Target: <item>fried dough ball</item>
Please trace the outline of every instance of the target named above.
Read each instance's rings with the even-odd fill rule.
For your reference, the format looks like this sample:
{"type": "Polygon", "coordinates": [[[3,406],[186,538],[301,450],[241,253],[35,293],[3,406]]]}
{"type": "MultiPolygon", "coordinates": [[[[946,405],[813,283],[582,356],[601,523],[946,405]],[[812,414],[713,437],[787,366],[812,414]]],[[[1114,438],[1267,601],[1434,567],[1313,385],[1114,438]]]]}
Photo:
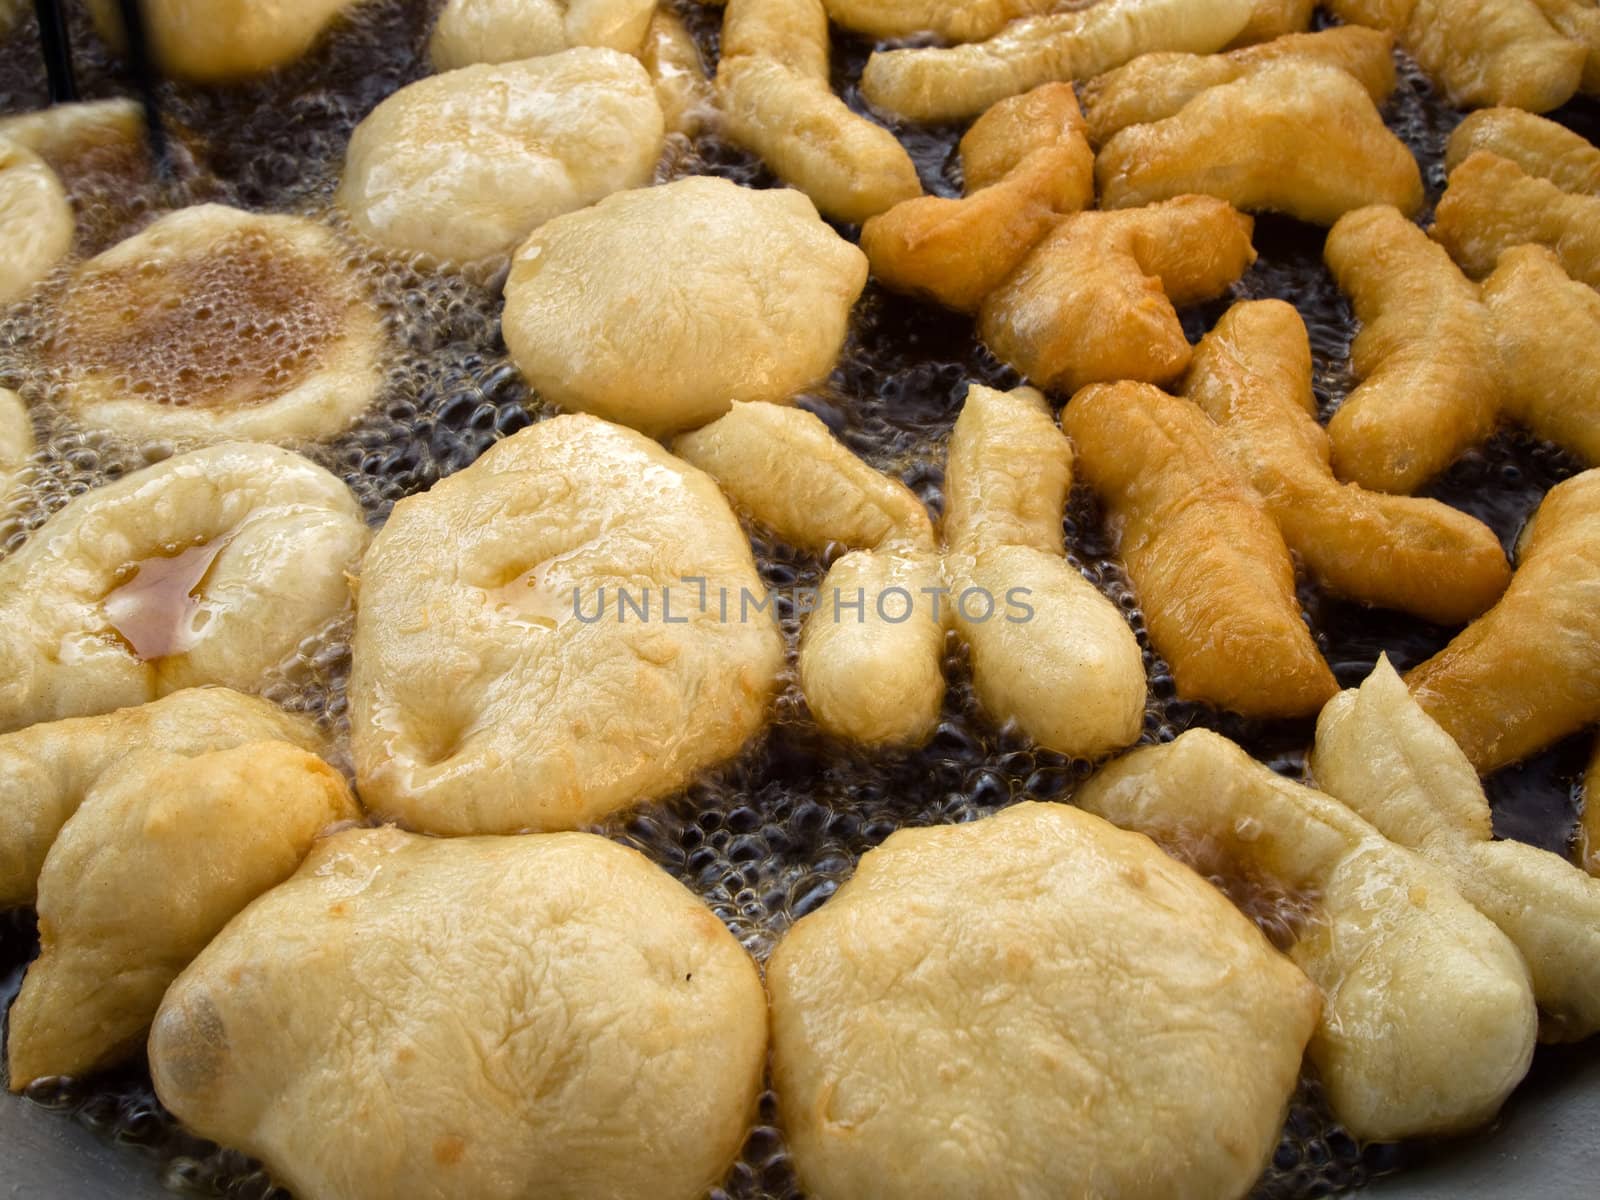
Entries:
{"type": "Polygon", "coordinates": [[[386,341],[376,308],[345,262],[346,252],[329,229],[303,217],[249,213],[213,203],[180,209],[76,268],[61,304],[59,330],[44,352],[65,377],[66,404],[82,421],[150,441],[192,444],[235,439],[294,441],[327,437],[340,432],[370,406],[380,390],[386,341]]]}
{"type": "Polygon", "coordinates": [[[554,54],[572,47],[603,47],[634,55],[640,53],[652,15],[653,0],[447,0],[429,37],[428,52],[435,71],[444,72],[479,63],[499,64],[554,54]]]}
{"type": "Polygon", "coordinates": [[[862,94],[875,108],[905,120],[924,122],[953,121],[975,116],[1006,97],[1022,93],[1049,82],[1068,82],[1098,75],[1149,51],[1179,51],[1204,54],[1222,49],[1240,34],[1252,18],[1258,0],[1213,0],[1201,5],[1188,0],[1101,0],[1086,7],[1014,21],[986,41],[945,48],[876,50],[869,59],[861,79],[862,94]]]}
{"type": "Polygon", "coordinates": [[[42,950],[27,972],[9,1018],[9,1081],[13,1092],[47,1076],[82,1076],[136,1055],[168,985],[247,903],[292,875],[322,829],[360,815],[343,777],[319,758],[284,742],[265,741],[188,757],[162,749],[136,749],[99,780],[60,831],[39,875],[37,907],[42,950]]]}
{"type": "Polygon", "coordinates": [[[1541,437],[1559,444],[1592,465],[1600,466],[1600,292],[1567,277],[1555,255],[1543,246],[1526,245],[1505,250],[1494,273],[1485,281],[1481,294],[1493,320],[1501,371],[1501,402],[1506,413],[1541,437]]]}
{"type": "Polygon", "coordinates": [[[1481,278],[1493,271],[1503,251],[1522,244],[1539,244],[1554,252],[1569,276],[1600,290],[1600,195],[1568,194],[1550,180],[1527,175],[1516,163],[1487,151],[1475,151],[1451,171],[1430,232],[1470,276],[1481,278]]]}
{"type": "Polygon", "coordinates": [[[1241,209],[1278,211],[1311,223],[1330,225],[1344,213],[1370,204],[1391,204],[1410,214],[1418,211],[1424,199],[1420,171],[1408,148],[1387,128],[1363,85],[1342,69],[1324,63],[1291,58],[1269,63],[1235,81],[1203,90],[1171,117],[1149,124],[1127,127],[1107,141],[1096,158],[1096,176],[1103,203],[1108,208],[1132,207],[1191,193],[1212,194],[1241,209]]]}
{"type": "Polygon", "coordinates": [[[1283,539],[1253,487],[1230,463],[1214,424],[1193,405],[1139,382],[1092,386],[1078,393],[1062,412],[1062,427],[1077,447],[1079,470],[1104,503],[1155,648],[1170,666],[1179,695],[1253,717],[1301,716],[1316,712],[1338,689],[1305,624],[1296,595],[1293,564],[1283,539]]]}
{"type": "Polygon", "coordinates": [[[1459,107],[1503,105],[1542,113],[1565,103],[1579,87],[1585,63],[1585,47],[1560,35],[1534,0],[1416,0],[1402,41],[1425,72],[1441,84],[1449,101],[1459,107]]]}
{"type": "MultiPolygon", "coordinates": [[[[212,0],[199,10],[192,0],[144,0],[140,10],[155,62],[164,75],[199,83],[222,83],[263,74],[301,58],[344,11],[356,7],[358,0],[212,0]]],[[[119,52],[125,51],[127,41],[118,0],[87,0],[98,33],[119,52]]]]}
{"type": "Polygon", "coordinates": [[[0,136],[0,307],[23,297],[71,249],[75,228],[74,213],[58,177],[38,155],[6,138],[0,136]]]}
{"type": "Polygon", "coordinates": [[[1446,146],[1445,167],[1452,171],[1476,150],[1488,151],[1515,163],[1528,175],[1549,179],[1563,191],[1579,194],[1600,195],[1600,148],[1555,121],[1511,108],[1488,108],[1468,115],[1452,133],[1446,146]]]}
{"type": "Polygon", "coordinates": [[[10,389],[0,388],[0,503],[4,500],[14,484],[20,480],[24,466],[34,451],[34,437],[31,419],[20,397],[10,389]]]}
{"type": "Polygon", "coordinates": [[[1183,393],[1216,421],[1220,442],[1237,469],[1258,491],[1289,547],[1328,590],[1364,603],[1411,612],[1437,623],[1460,624],[1483,612],[1503,593],[1511,573],[1497,536],[1486,525],[1439,501],[1374,493],[1333,479],[1327,435],[1315,420],[1311,351],[1305,327],[1293,306],[1277,299],[1236,303],[1197,347],[1183,393]]]}
{"type": "Polygon", "coordinates": [[[698,771],[733,755],[765,722],[784,652],[771,609],[748,610],[748,598],[766,601],[746,537],[712,480],[637,433],[585,415],[544,420],[496,444],[472,466],[397,504],[364,564],[352,649],[352,747],[360,795],[369,810],[441,834],[572,828],[680,788],[698,771]]]}
{"type": "Polygon", "coordinates": [[[1497,369],[1490,318],[1475,287],[1422,231],[1393,208],[1375,207],[1350,212],[1336,223],[1325,241],[1324,258],[1362,326],[1351,347],[1351,369],[1362,382],[1349,393],[1328,425],[1334,469],[1339,477],[1375,491],[1409,493],[1417,489],[1494,431],[1498,410],[1497,369]]]}
{"type": "Polygon", "coordinates": [[[1257,0],[1248,22],[1230,44],[1228,48],[1241,47],[1261,43],[1287,35],[1303,32],[1309,29],[1316,4],[1314,0],[1257,0]]]}
{"type": "Polygon", "coordinates": [[[1166,383],[1183,373],[1192,352],[1174,308],[1219,295],[1254,262],[1251,218],[1234,211],[1226,202],[1207,196],[1186,196],[1140,209],[1078,213],[1064,219],[981,306],[977,330],[987,347],[1039,387],[1070,393],[1091,382],[1131,379],[1166,383]]]}
{"type": "Polygon", "coordinates": [[[1340,26],[1313,33],[1293,33],[1222,54],[1202,55],[1164,52],[1144,55],[1089,82],[1084,88],[1085,115],[1091,141],[1099,146],[1128,126],[1159,121],[1177,114],[1190,101],[1207,89],[1240,80],[1284,59],[1320,62],[1345,70],[1365,88],[1375,104],[1383,102],[1395,88],[1392,37],[1389,33],[1356,26],[1340,26]]]}
{"type": "Polygon", "coordinates": [[[1094,205],[1093,154],[1085,138],[1083,120],[1070,84],[1052,83],[998,103],[975,122],[959,143],[967,194],[961,199],[925,196],[905,201],[865,222],[859,239],[875,277],[894,290],[925,296],[955,310],[975,311],[984,297],[998,287],[1061,215],[1094,205]]]}
{"type": "Polygon", "coordinates": [[[1269,1160],[1317,1011],[1316,991],[1247,921],[1192,872],[1162,855],[1152,844],[1065,805],[1023,803],[971,824],[900,830],[863,858],[854,875],[827,903],[795,924],[771,956],[767,976],[772,1005],[774,1089],[798,1176],[807,1193],[828,1200],[941,1196],[1087,1196],[1236,1197],[1245,1195],[1269,1160]]]}
{"type": "Polygon", "coordinates": [[[59,830],[103,779],[139,748],[157,747],[167,754],[193,757],[253,742],[280,741],[317,754],[324,750],[323,741],[308,719],[287,713],[265,700],[221,687],[183,689],[152,702],[99,715],[38,724],[0,736],[0,909],[33,903],[40,870],[59,830]]]}
{"type": "Polygon", "coordinates": [[[1311,766],[1320,787],[1351,807],[1388,837],[1444,868],[1456,888],[1506,934],[1524,956],[1544,1019],[1541,1032],[1545,1040],[1582,1038],[1600,1030],[1600,879],[1591,878],[1556,854],[1513,840],[1492,840],[1491,811],[1473,767],[1450,737],[1422,710],[1384,657],[1358,690],[1346,690],[1329,702],[1319,718],[1311,766]]]}
{"type": "Polygon", "coordinates": [[[1134,742],[1142,729],[1147,684],[1137,641],[1119,611],[1064,558],[1063,515],[1071,483],[1072,451],[1042,395],[1029,387],[1006,393],[972,384],[950,438],[946,474],[946,569],[951,617],[971,651],[974,688],[983,707],[997,723],[1011,720],[1040,745],[1074,757],[1092,758],[1134,742]]]}
{"type": "Polygon", "coordinates": [[[640,59],[651,77],[663,115],[666,130],[692,137],[700,131],[715,114],[715,94],[698,48],[681,19],[668,8],[657,8],[650,18],[640,59]]]}
{"type": "Polygon", "coordinates": [[[361,510],[344,482],[291,451],[247,443],[231,443],[178,455],[73,499],[0,566],[0,732],[68,717],[96,715],[206,683],[253,691],[311,635],[349,610],[349,582],[370,538],[361,510]]]}
{"type": "Polygon", "coordinates": [[[358,231],[388,249],[442,265],[461,266],[504,259],[536,229],[559,215],[581,209],[614,192],[649,183],[664,143],[664,120],[649,76],[637,60],[610,49],[580,47],[523,61],[469,66],[417,81],[388,97],[361,121],[350,138],[338,197],[358,231]]]}
{"type": "Polygon", "coordinates": [[[700,900],[638,853],[589,834],[435,840],[384,828],[341,832],[319,843],[296,875],[252,904],[187,968],[166,995],[149,1040],[151,1074],[159,1099],[191,1129],[259,1158],[294,1194],[324,1200],[467,1196],[482,1200],[577,1196],[693,1200],[717,1184],[746,1136],[761,1087],[768,1024],[759,974],[744,950],[700,900]]]}
{"type": "Polygon", "coordinates": [[[1581,46],[1584,50],[1583,69],[1578,89],[1588,95],[1600,95],[1600,8],[1591,0],[1534,0],[1539,10],[1558,33],[1581,46]]]}
{"type": "Polygon", "coordinates": [[[1412,671],[1407,680],[1422,707],[1456,740],[1480,774],[1513,763],[1600,719],[1600,469],[1590,469],[1556,486],[1547,494],[1519,540],[1517,569],[1503,598],[1438,653],[1412,671]]]}
{"type": "Polygon", "coordinates": [[[1337,800],[1278,776],[1231,742],[1207,730],[1189,730],[1169,744],[1139,749],[1110,764],[1074,795],[1080,807],[1198,860],[1209,873],[1252,873],[1311,903],[1314,914],[1287,953],[1323,991],[1322,1017],[1308,1049],[1338,1120],[1358,1139],[1382,1141],[1466,1131],[1490,1120],[1529,1067],[1537,1030],[1537,1013],[1526,967],[1513,943],[1454,889],[1446,872],[1388,840],[1337,800]]]}
{"type": "Polygon", "coordinates": [[[850,311],[866,282],[867,258],[825,224],[802,193],[786,189],[752,190],[710,177],[688,177],[665,185],[613,195],[592,208],[548,222],[519,249],[512,263],[501,324],[507,346],[522,374],[546,399],[565,408],[590,412],[658,436],[696,427],[725,414],[739,400],[783,401],[830,373],[846,335],[850,311]]]}

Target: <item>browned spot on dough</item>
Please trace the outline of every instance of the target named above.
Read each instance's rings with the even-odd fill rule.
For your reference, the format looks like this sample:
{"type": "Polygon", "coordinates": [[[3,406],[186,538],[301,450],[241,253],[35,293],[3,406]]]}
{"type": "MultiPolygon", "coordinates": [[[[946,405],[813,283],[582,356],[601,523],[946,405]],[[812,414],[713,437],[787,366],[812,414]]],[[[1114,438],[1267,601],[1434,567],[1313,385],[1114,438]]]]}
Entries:
{"type": "Polygon", "coordinates": [[[433,1147],[433,1154],[436,1162],[441,1165],[448,1166],[459,1162],[464,1155],[465,1143],[463,1139],[455,1135],[445,1135],[435,1139],[433,1147]]]}

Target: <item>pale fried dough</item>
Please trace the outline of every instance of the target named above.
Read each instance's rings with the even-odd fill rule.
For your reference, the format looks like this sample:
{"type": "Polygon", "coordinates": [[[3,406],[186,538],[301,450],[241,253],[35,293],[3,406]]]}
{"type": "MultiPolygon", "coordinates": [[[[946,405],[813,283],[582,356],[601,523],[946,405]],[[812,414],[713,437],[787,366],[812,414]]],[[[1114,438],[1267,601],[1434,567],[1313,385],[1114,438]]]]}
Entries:
{"type": "Polygon", "coordinates": [[[628,54],[639,54],[652,18],[652,0],[447,0],[437,19],[428,42],[429,59],[436,71],[442,72],[478,63],[503,63],[557,53],[574,46],[606,47],[628,54]]]}
{"type": "Polygon", "coordinates": [[[712,120],[715,114],[715,94],[699,50],[683,22],[670,8],[657,8],[650,18],[640,59],[652,78],[667,130],[693,137],[712,120]]]}
{"type": "Polygon", "coordinates": [[[4,502],[13,485],[20,481],[26,461],[33,454],[35,442],[31,418],[21,398],[10,389],[0,388],[0,503],[4,502]]]}
{"type": "Polygon", "coordinates": [[[75,218],[65,191],[58,177],[38,154],[0,136],[0,306],[7,305],[25,295],[71,249],[75,228],[75,218]]]}

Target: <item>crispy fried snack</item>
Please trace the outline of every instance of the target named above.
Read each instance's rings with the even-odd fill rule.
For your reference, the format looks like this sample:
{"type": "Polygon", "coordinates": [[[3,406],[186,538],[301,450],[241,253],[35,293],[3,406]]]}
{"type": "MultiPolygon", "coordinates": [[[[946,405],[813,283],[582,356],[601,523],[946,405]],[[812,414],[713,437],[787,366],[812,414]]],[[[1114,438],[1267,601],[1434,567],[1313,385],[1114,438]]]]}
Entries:
{"type": "Polygon", "coordinates": [[[1322,62],[1345,70],[1366,88],[1374,103],[1382,103],[1395,88],[1392,34],[1356,26],[1340,26],[1313,33],[1293,33],[1221,54],[1201,55],[1164,52],[1144,55],[1088,82],[1083,88],[1085,116],[1091,141],[1098,147],[1127,126],[1158,121],[1176,115],[1188,102],[1207,89],[1239,80],[1283,59],[1322,62]]]}
{"type": "Polygon", "coordinates": [[[9,304],[23,295],[69,252],[76,229],[72,207],[59,178],[40,156],[0,135],[0,211],[6,215],[0,230],[0,305],[9,304]]]}
{"type": "Polygon", "coordinates": [[[1107,142],[1096,159],[1096,176],[1104,206],[1114,208],[1137,206],[1191,192],[1215,195],[1242,209],[1279,211],[1312,223],[1330,225],[1347,211],[1371,204],[1392,204],[1410,214],[1421,207],[1423,192],[1419,168],[1405,145],[1386,128],[1365,87],[1346,71],[1326,63],[1290,58],[1265,64],[1234,81],[1203,90],[1167,119],[1123,129],[1107,142]]]}
{"type": "Polygon", "coordinates": [[[700,132],[715,111],[715,93],[698,49],[682,20],[669,7],[655,9],[650,19],[640,57],[653,82],[667,131],[692,136],[700,132]]]}
{"type": "Polygon", "coordinates": [[[19,480],[25,463],[34,451],[35,444],[31,419],[20,397],[10,389],[0,388],[0,502],[4,501],[13,484],[19,480]]]}
{"type": "Polygon", "coordinates": [[[1326,239],[1324,257],[1363,326],[1352,345],[1351,367],[1362,382],[1350,392],[1328,426],[1336,475],[1376,491],[1407,493],[1415,490],[1492,432],[1497,418],[1497,380],[1490,319],[1475,286],[1461,275],[1444,252],[1392,207],[1373,207],[1350,213],[1337,222],[1326,239]]]}
{"type": "Polygon", "coordinates": [[[1304,31],[1309,28],[1315,6],[1315,0],[1258,0],[1246,25],[1229,45],[1230,49],[1264,42],[1287,35],[1304,31]]]}
{"type": "Polygon", "coordinates": [[[1303,620],[1295,591],[1293,565],[1282,537],[1248,481],[1228,462],[1215,426],[1196,407],[1146,384],[1121,383],[1084,388],[1062,411],[1062,426],[1078,448],[1080,471],[1105,503],[1112,526],[1119,531],[1119,552],[1133,582],[1154,647],[1169,663],[1180,695],[1253,717],[1296,716],[1316,712],[1337,688],[1303,620]]]}
{"type": "Polygon", "coordinates": [[[1600,719],[1600,469],[1591,469],[1556,486],[1546,496],[1520,539],[1517,569],[1503,598],[1441,651],[1409,673],[1407,681],[1422,707],[1456,740],[1480,774],[1514,762],[1600,719]]]}
{"type": "Polygon", "coordinates": [[[923,191],[909,154],[890,131],[851,111],[829,86],[827,19],[820,0],[730,0],[725,14],[722,54],[716,77],[716,91],[725,116],[725,131],[732,140],[759,155],[776,174],[811,197],[822,212],[840,221],[859,223],[923,191]]]}
{"type": "Polygon", "coordinates": [[[1190,730],[1166,745],[1138,749],[1106,767],[1074,795],[1075,804],[1124,828],[1146,833],[1181,858],[1196,860],[1207,873],[1249,873],[1272,882],[1308,905],[1314,914],[1287,952],[1325,995],[1321,1021],[1308,1049],[1337,1117],[1358,1139],[1382,1140],[1464,1131],[1488,1121],[1528,1069],[1538,1020],[1526,967],[1511,941],[1457,892],[1444,871],[1387,839],[1337,800],[1278,776],[1229,741],[1207,730],[1190,730]]]}
{"type": "Polygon", "coordinates": [[[136,750],[99,781],[61,831],[42,866],[37,899],[41,946],[11,1010],[7,1045],[10,1089],[17,1092],[44,1076],[82,1076],[136,1055],[169,984],[221,929],[253,899],[292,875],[322,829],[361,814],[343,777],[319,758],[285,742],[264,741],[189,757],[150,747],[136,750]]]}
{"type": "Polygon", "coordinates": [[[501,63],[555,54],[574,46],[605,47],[638,57],[655,7],[650,0],[515,0],[446,0],[429,37],[428,56],[435,71],[443,72],[478,63],[501,63]]]}
{"type": "Polygon", "coordinates": [[[828,16],[840,27],[878,39],[893,39],[931,33],[944,42],[955,43],[986,39],[999,32],[1013,20],[1048,13],[1061,5],[1061,0],[825,0],[828,16]]]}
{"type": "Polygon", "coordinates": [[[1541,113],[1568,101],[1579,86],[1586,55],[1584,47],[1559,34],[1534,0],[1415,0],[1401,41],[1430,77],[1441,83],[1450,101],[1459,107],[1504,105],[1541,113]]]}
{"type": "Polygon", "coordinates": [[[1093,206],[1093,154],[1084,136],[1084,124],[1071,84],[1051,83],[995,104],[969,129],[960,144],[967,194],[960,200],[926,195],[903,202],[865,222],[859,239],[876,277],[893,289],[927,297],[957,310],[974,311],[987,294],[999,286],[1060,215],[1093,206]]]}
{"type": "Polygon", "coordinates": [[[1092,758],[1134,742],[1142,727],[1146,683],[1139,645],[1119,611],[1064,559],[1062,522],[1073,469],[1071,445],[1053,422],[1045,397],[1029,387],[1005,393],[972,384],[950,439],[946,472],[946,568],[953,622],[971,649],[974,687],[985,710],[997,721],[1013,720],[1039,744],[1075,757],[1092,758]]]}
{"type": "Polygon", "coordinates": [[[1327,435],[1314,419],[1311,352],[1304,324],[1292,306],[1276,299],[1236,303],[1197,347],[1183,391],[1217,423],[1222,448],[1261,496],[1289,547],[1328,590],[1369,604],[1411,612],[1436,622],[1458,624],[1477,616],[1502,594],[1511,574],[1497,536],[1484,524],[1439,501],[1374,493],[1333,479],[1327,435]]]}
{"type": "Polygon", "coordinates": [[[1543,246],[1526,245],[1505,250],[1495,271],[1482,285],[1483,301],[1491,314],[1500,361],[1501,401],[1505,413],[1543,438],[1560,444],[1592,465],[1600,466],[1600,292],[1567,277],[1555,255],[1543,246]]]}
{"type": "Polygon", "coordinates": [[[1253,221],[1214,197],[1186,196],[1141,209],[1076,214],[1063,220],[981,306],[977,328],[987,347],[1039,386],[1069,393],[1088,383],[1129,379],[1161,383],[1177,377],[1188,364],[1191,350],[1173,307],[1214,297],[1242,275],[1256,256],[1250,241],[1253,221]]]}
{"type": "Polygon", "coordinates": [[[1481,278],[1493,271],[1503,250],[1527,243],[1543,245],[1555,253],[1568,275],[1600,290],[1600,196],[1566,193],[1552,181],[1528,175],[1516,163],[1484,150],[1468,155],[1449,175],[1446,190],[1437,207],[1435,223],[1430,232],[1470,276],[1481,278]]]}
{"type": "Polygon", "coordinates": [[[1580,45],[1584,51],[1583,69],[1578,90],[1590,95],[1600,95],[1600,8],[1591,0],[1533,0],[1548,22],[1563,36],[1580,45]]]}
{"type": "Polygon", "coordinates": [[[1600,150],[1581,136],[1554,121],[1518,109],[1488,108],[1468,115],[1452,133],[1446,147],[1445,166],[1451,172],[1475,151],[1484,150],[1516,163],[1526,174],[1548,179],[1564,191],[1579,194],[1600,195],[1600,150]]]}
{"type": "Polygon", "coordinates": [[[1557,855],[1511,839],[1492,841],[1491,813],[1477,776],[1459,747],[1418,705],[1384,657],[1359,689],[1343,691],[1320,714],[1311,765],[1319,787],[1343,801],[1390,839],[1415,850],[1445,870],[1455,887],[1510,938],[1524,956],[1544,1019],[1541,1034],[1545,1040],[1578,1039],[1600,1030],[1600,883],[1557,855]]]}
{"type": "Polygon", "coordinates": [[[1101,0],[1084,8],[1016,21],[988,40],[949,48],[881,50],[873,52],[861,79],[862,94],[875,107],[906,120],[928,122],[957,120],[979,114],[999,101],[1044,84],[1092,77],[1150,51],[1215,52],[1234,40],[1251,20],[1258,0],[1214,0],[1200,5],[1188,0],[1101,0]]]}

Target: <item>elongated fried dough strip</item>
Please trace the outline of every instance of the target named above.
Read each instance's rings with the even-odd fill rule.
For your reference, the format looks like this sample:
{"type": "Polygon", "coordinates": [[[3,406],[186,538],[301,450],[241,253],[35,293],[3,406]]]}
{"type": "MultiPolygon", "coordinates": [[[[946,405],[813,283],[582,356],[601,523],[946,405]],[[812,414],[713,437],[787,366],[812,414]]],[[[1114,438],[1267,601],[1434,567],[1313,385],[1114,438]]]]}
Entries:
{"type": "Polygon", "coordinates": [[[1600,148],[1555,121],[1513,108],[1488,108],[1468,115],[1452,133],[1447,144],[1445,166],[1451,172],[1476,150],[1488,151],[1517,164],[1526,174],[1551,180],[1563,191],[1579,194],[1600,195],[1600,148]]]}
{"type": "Polygon", "coordinates": [[[1493,271],[1503,250],[1529,243],[1543,245],[1556,254],[1568,275],[1600,290],[1600,195],[1578,195],[1565,192],[1552,181],[1527,175],[1516,163],[1487,151],[1475,151],[1449,174],[1446,190],[1437,207],[1435,223],[1430,232],[1471,277],[1480,278],[1493,271]]]}

